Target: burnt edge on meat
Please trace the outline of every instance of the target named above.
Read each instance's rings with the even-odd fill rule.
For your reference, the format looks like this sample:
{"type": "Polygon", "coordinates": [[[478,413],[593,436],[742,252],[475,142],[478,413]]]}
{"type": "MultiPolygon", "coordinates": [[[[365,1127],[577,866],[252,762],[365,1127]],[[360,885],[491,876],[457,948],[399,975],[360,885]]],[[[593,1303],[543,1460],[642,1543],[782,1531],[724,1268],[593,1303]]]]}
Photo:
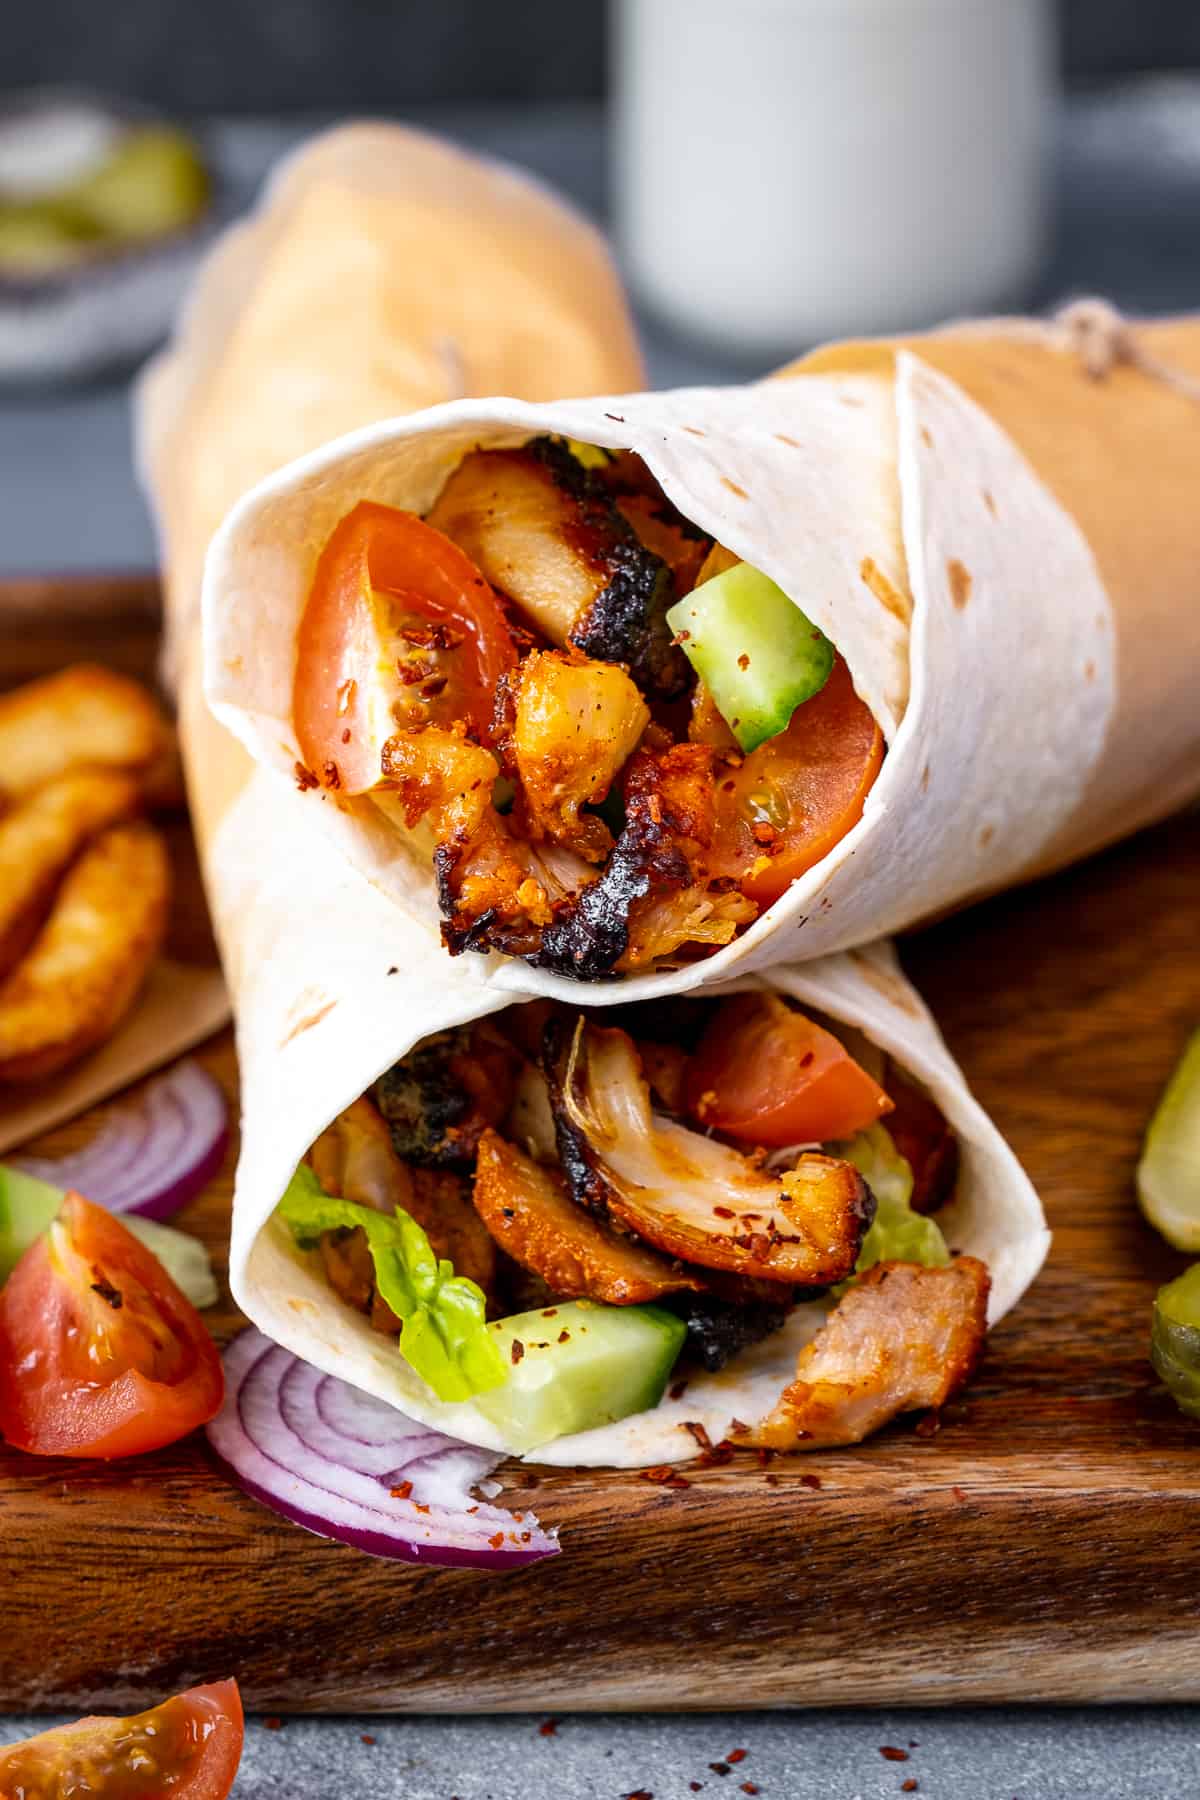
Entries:
{"type": "Polygon", "coordinates": [[[400,1159],[426,1167],[449,1168],[469,1166],[472,1157],[455,1130],[471,1111],[472,1100],[452,1078],[449,1068],[451,1058],[469,1048],[469,1027],[457,1027],[430,1036],[375,1081],[371,1092],[388,1127],[394,1149],[400,1159]]]}
{"type": "Polygon", "coordinates": [[[683,889],[693,884],[692,870],[676,841],[680,822],[659,804],[657,795],[627,793],[625,823],[600,877],[584,886],[575,899],[542,930],[540,945],[527,959],[532,966],[580,980],[593,981],[612,977],[629,944],[629,914],[633,902],[647,896],[653,888],[683,889]]]}
{"type": "Polygon", "coordinates": [[[687,1335],[682,1355],[701,1365],[707,1373],[718,1373],[732,1357],[748,1346],[760,1342],[783,1327],[791,1311],[791,1291],[786,1289],[779,1305],[760,1303],[742,1305],[706,1294],[682,1293],[665,1297],[660,1303],[685,1321],[687,1335]]]}
{"type": "Polygon", "coordinates": [[[586,1210],[602,1221],[609,1222],[607,1181],[594,1166],[591,1152],[584,1135],[569,1118],[563,1101],[572,1047],[583,1020],[582,1013],[569,1017],[555,1012],[547,1022],[543,1036],[541,1063],[548,1087],[560,1166],[572,1198],[586,1210]]]}
{"type": "Polygon", "coordinates": [[[581,549],[605,575],[607,583],[569,633],[570,643],[593,659],[624,664],[642,693],[662,700],[678,698],[693,680],[690,664],[675,642],[665,615],[674,598],[674,580],[666,563],[643,545],[618,508],[612,493],[596,473],[585,468],[561,440],[542,436],[525,447],[581,512],[581,549]]]}

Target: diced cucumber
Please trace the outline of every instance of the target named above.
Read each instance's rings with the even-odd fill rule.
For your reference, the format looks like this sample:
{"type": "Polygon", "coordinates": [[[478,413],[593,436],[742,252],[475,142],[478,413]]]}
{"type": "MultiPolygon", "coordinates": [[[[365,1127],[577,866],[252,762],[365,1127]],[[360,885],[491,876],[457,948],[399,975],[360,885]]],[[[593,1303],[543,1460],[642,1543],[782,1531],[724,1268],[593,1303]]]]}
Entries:
{"type": "Polygon", "coordinates": [[[581,1299],[505,1318],[489,1325],[511,1374],[505,1385],[474,1397],[473,1405],[502,1429],[514,1450],[527,1451],[557,1438],[611,1422],[658,1404],[687,1333],[683,1320],[655,1305],[612,1306],[581,1299]]]}
{"type": "Polygon", "coordinates": [[[829,678],[834,662],[834,646],[772,580],[746,563],[738,563],[694,589],[667,612],[667,621],[745,753],[785,730],[796,708],[819,692],[829,678]]]}
{"type": "Polygon", "coordinates": [[[1138,1196],[1144,1215],[1173,1246],[1184,1251],[1200,1251],[1200,1029],[1192,1036],[1150,1122],[1136,1176],[1138,1196]]]}
{"type": "Polygon", "coordinates": [[[48,1227],[58,1212],[63,1200],[63,1191],[12,1166],[0,1164],[0,1286],[5,1281],[25,1251],[48,1227]]]}
{"type": "Polygon", "coordinates": [[[1191,1417],[1200,1419],[1200,1267],[1200,1263],[1193,1265],[1174,1281],[1160,1289],[1155,1299],[1151,1343],[1151,1359],[1156,1371],[1169,1389],[1181,1410],[1191,1417]]]}

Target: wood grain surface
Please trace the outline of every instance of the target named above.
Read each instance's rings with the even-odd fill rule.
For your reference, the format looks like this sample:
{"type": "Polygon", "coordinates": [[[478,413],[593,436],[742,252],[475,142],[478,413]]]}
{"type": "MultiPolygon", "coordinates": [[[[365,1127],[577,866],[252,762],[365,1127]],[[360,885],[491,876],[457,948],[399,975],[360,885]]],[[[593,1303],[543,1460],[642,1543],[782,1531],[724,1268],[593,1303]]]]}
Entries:
{"type": "MultiPolygon", "coordinates": [[[[484,1711],[1028,1700],[1200,1699],[1200,1428],[1179,1416],[1146,1362],[1151,1294],[1183,1264],[1139,1219],[1131,1183],[1142,1129],[1189,1029],[1200,1017],[1200,816],[1173,821],[1067,875],[965,914],[905,941],[902,953],[975,1088],[1041,1188],[1056,1238],[1048,1267],[1027,1299],[994,1334],[963,1411],[927,1438],[899,1425],[860,1450],[781,1459],[767,1475],[751,1461],[692,1473],[687,1489],[663,1489],[633,1474],[502,1469],[506,1500],[562,1527],[563,1555],[512,1577],[412,1568],[372,1560],[294,1529],[225,1483],[199,1440],[111,1468],[0,1452],[0,1708],[131,1708],[198,1680],[236,1673],[248,1705],[262,1709],[484,1711]]],[[[115,582],[0,589],[0,684],[88,653],[148,673],[155,653],[152,586],[115,582]]],[[[178,1220],[209,1243],[222,1273],[234,1150],[220,1177],[178,1220]]],[[[199,1053],[236,1101],[236,1068],[227,1035],[199,1053]]],[[[91,1127],[82,1120],[37,1146],[53,1154],[79,1141],[91,1127]]],[[[209,1317],[221,1339],[239,1324],[228,1301],[209,1317]]],[[[197,899],[188,934],[203,931],[197,899]]]]}

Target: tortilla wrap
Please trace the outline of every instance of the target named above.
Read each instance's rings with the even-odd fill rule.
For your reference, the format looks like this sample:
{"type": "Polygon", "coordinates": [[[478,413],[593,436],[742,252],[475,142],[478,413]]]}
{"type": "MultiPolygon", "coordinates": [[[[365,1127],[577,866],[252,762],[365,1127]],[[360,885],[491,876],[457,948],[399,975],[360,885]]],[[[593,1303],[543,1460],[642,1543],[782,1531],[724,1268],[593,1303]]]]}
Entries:
{"type": "MultiPolygon", "coordinates": [[[[372,346],[313,334],[292,284],[303,247],[289,239],[306,214],[306,186],[333,163],[342,186],[312,279],[337,262],[338,234],[387,228],[388,208],[360,214],[358,180],[366,157],[372,192],[384,185],[402,212],[408,207],[409,133],[341,133],[305,153],[279,178],[263,212],[219,250],[192,303],[176,344],[144,383],[139,408],[141,463],[163,533],[169,620],[179,681],[180,728],[211,907],[235,1008],[242,1087],[243,1139],[234,1203],[231,1281],[238,1304],[263,1330],[304,1358],[406,1410],[500,1449],[495,1428],[472,1408],[439,1404],[386,1340],[340,1300],[271,1216],[299,1159],[325,1126],[424,1034],[498,1010],[514,996],[473,957],[453,963],[441,953],[433,918],[413,918],[330,848],[303,797],[253,761],[213,717],[199,692],[195,605],[204,541],[232,486],[320,429],[321,407],[301,414],[306,358],[343,355],[360,374],[371,364],[372,346]],[[264,358],[284,357],[297,379],[254,387],[247,342],[264,358]],[[242,337],[242,319],[259,321],[252,338],[242,337]]],[[[972,1097],[924,1008],[885,948],[776,976],[778,989],[861,1029],[931,1091],[961,1141],[962,1169],[957,1198],[942,1218],[952,1243],[989,1263],[993,1321],[1014,1304],[1039,1269],[1049,1242],[1039,1202],[1015,1159],[972,1097]]],[[[631,343],[609,271],[589,233],[539,196],[542,238],[560,232],[554,278],[586,308],[576,330],[543,336],[540,365],[524,375],[533,393],[569,378],[579,385],[582,344],[615,386],[633,374],[631,343]],[[572,284],[563,265],[573,257],[583,280],[572,284]]],[[[798,1346],[820,1323],[820,1308],[806,1307],[769,1343],[743,1354],[726,1373],[693,1382],[684,1412],[719,1441],[732,1418],[765,1414],[793,1374],[798,1346]]],[[[682,1459],[696,1451],[673,1401],[651,1414],[538,1452],[541,1460],[626,1465],[682,1459]]],[[[498,203],[493,177],[467,164],[478,202],[475,226],[498,203]]],[[[487,318],[487,344],[470,352],[503,358],[502,313],[487,318]]],[[[333,377],[324,387],[334,429],[343,398],[333,377]]],[[[461,219],[463,267],[473,262],[472,231],[461,219]]],[[[381,382],[379,398],[394,408],[403,396],[381,382]]],[[[365,374],[357,393],[369,410],[374,390],[365,374]]],[[[407,326],[395,311],[386,329],[403,339],[407,326]]],[[[386,344],[376,344],[377,367],[389,366],[386,344]]],[[[883,556],[886,520],[874,534],[883,556]]]]}
{"type": "MultiPolygon", "coordinates": [[[[1200,608],[1195,603],[1200,404],[1157,373],[1122,365],[1096,380],[1047,325],[1003,321],[989,334],[948,332],[902,345],[835,348],[802,365],[793,377],[752,386],[541,405],[460,402],[354,434],[290,466],[244,498],[213,542],[205,585],[207,693],[216,711],[260,762],[291,784],[299,751],[289,715],[297,629],[319,551],[337,521],[360,498],[425,511],[460,458],[474,446],[511,446],[544,432],[639,452],[684,517],[772,577],[836,644],[889,748],[858,825],[728,947],[703,960],[590,989],[595,1001],[680,991],[867,942],[1079,857],[1175,808],[1200,788],[1200,608]]],[[[410,914],[434,925],[437,905],[430,862],[370,804],[316,790],[305,796],[309,812],[369,878],[410,914]]],[[[1200,372],[1200,320],[1137,329],[1161,362],[1200,372]]],[[[565,993],[573,983],[514,962],[480,959],[479,979],[514,993],[565,993]]]]}
{"type": "MultiPolygon", "coordinates": [[[[400,1357],[393,1341],[375,1330],[330,1289],[315,1255],[305,1255],[272,1214],[297,1164],[325,1126],[425,1035],[497,1011],[512,1000],[497,983],[482,988],[465,965],[439,957],[429,935],[351,867],[314,840],[302,795],[284,792],[259,770],[221,824],[208,849],[208,871],[238,1023],[244,1137],[234,1199],[230,1276],[236,1303],[265,1333],[312,1364],[468,1441],[506,1451],[503,1435],[471,1403],[441,1403],[400,1357]]],[[[992,1276],[989,1324],[1013,1307],[1040,1268],[1050,1242],[1038,1197],[1013,1154],[973,1097],[927,1011],[886,945],[745,979],[735,986],[772,987],[862,1032],[929,1091],[960,1140],[961,1167],[956,1197],[937,1217],[948,1244],[985,1260],[992,1276]]],[[[697,1449],[682,1420],[700,1421],[718,1443],[735,1417],[751,1424],[767,1414],[794,1373],[797,1352],[826,1317],[820,1304],[800,1306],[779,1334],[735,1357],[722,1374],[691,1376],[685,1402],[666,1400],[654,1411],[532,1451],[530,1460],[585,1466],[642,1466],[687,1458],[697,1449]]]]}

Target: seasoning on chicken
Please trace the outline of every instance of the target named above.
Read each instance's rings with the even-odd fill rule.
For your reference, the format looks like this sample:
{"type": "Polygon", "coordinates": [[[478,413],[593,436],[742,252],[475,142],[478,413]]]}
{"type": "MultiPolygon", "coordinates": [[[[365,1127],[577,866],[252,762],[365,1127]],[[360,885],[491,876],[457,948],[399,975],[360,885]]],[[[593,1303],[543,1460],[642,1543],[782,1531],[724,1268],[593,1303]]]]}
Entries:
{"type": "MultiPolygon", "coordinates": [[[[499,1124],[511,1106],[518,1069],[517,1053],[489,1021],[483,1020],[428,1036],[374,1083],[374,1099],[390,1133],[390,1142],[397,1156],[412,1164],[433,1167],[470,1167],[484,1129],[499,1124]]],[[[320,1168],[314,1163],[319,1178],[323,1179],[320,1168]]]]}
{"type": "Polygon", "coordinates": [[[861,1242],[874,1214],[874,1201],[862,1177],[850,1164],[814,1153],[800,1156],[794,1168],[773,1176],[753,1159],[652,1113],[649,1091],[633,1042],[624,1031],[591,1026],[580,1017],[570,1038],[553,1022],[550,1028],[546,1071],[559,1130],[560,1161],[577,1199],[612,1218],[664,1253],[706,1267],[788,1284],[831,1285],[852,1273],[861,1242]]]}
{"type": "Polygon", "coordinates": [[[688,1289],[698,1290],[705,1286],[702,1277],[594,1218],[570,1197],[563,1177],[555,1170],[539,1164],[496,1133],[487,1130],[480,1140],[473,1198],[477,1212],[500,1247],[524,1267],[541,1276],[557,1297],[570,1298],[586,1297],[616,1305],[640,1304],[688,1289]]]}
{"type": "Polygon", "coordinates": [[[689,666],[673,640],[665,615],[676,594],[670,571],[662,559],[645,548],[603,484],[557,440],[542,437],[519,449],[469,454],[448,480],[427,520],[470,556],[491,584],[505,593],[555,646],[573,644],[595,659],[626,664],[642,692],[672,698],[692,684],[689,666]]]}
{"type": "Polygon", "coordinates": [[[877,1263],[847,1290],[816,1337],[799,1354],[795,1381],[785,1388],[773,1412],[749,1435],[747,1442],[780,1450],[858,1443],[898,1414],[920,1408],[941,1407],[968,1378],[983,1347],[990,1280],[984,1263],[963,1255],[943,1267],[928,1267],[902,1262],[877,1263]]]}
{"type": "Polygon", "coordinates": [[[616,665],[589,661],[575,653],[531,652],[512,679],[513,723],[506,747],[506,763],[517,780],[532,841],[549,839],[567,846],[589,862],[602,862],[614,844],[611,832],[599,815],[581,810],[603,800],[638,743],[650,719],[650,712],[630,676],[616,665]]]}

